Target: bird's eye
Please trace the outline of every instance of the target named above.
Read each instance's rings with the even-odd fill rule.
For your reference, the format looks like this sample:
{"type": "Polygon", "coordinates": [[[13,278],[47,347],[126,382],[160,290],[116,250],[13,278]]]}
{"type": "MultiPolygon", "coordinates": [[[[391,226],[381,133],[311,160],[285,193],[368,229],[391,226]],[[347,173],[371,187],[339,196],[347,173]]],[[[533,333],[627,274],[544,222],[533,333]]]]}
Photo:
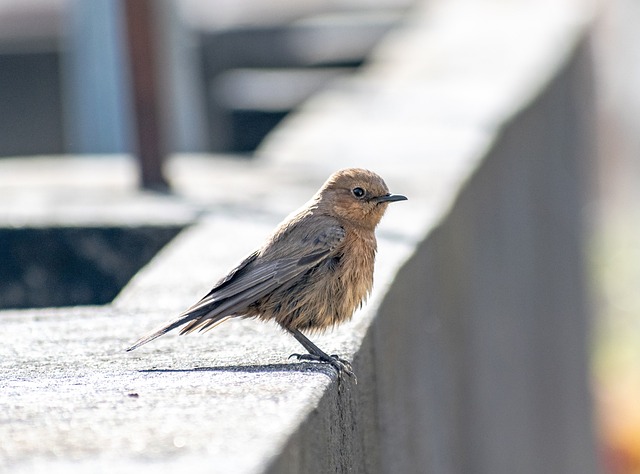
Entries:
{"type": "Polygon", "coordinates": [[[353,195],[357,198],[361,198],[365,195],[365,191],[360,187],[356,187],[352,189],[352,191],[353,195]]]}

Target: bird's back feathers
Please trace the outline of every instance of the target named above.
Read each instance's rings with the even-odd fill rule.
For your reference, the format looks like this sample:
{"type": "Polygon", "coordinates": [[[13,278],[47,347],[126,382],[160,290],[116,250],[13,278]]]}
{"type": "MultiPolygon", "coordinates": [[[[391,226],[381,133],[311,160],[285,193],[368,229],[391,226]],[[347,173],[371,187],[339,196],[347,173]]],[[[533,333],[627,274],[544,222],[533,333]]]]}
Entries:
{"type": "Polygon", "coordinates": [[[224,277],[199,301],[170,322],[142,337],[126,350],[130,351],[149,342],[174,329],[188,323],[179,334],[185,334],[198,329],[207,330],[231,316],[254,316],[260,299],[283,287],[289,287],[295,284],[297,279],[332,255],[345,239],[345,229],[334,221],[327,227],[327,218],[322,220],[322,225],[310,226],[309,221],[319,217],[312,214],[307,214],[296,220],[287,222],[277,229],[264,247],[250,255],[224,277]],[[276,243],[285,238],[287,243],[285,251],[276,243]]]}

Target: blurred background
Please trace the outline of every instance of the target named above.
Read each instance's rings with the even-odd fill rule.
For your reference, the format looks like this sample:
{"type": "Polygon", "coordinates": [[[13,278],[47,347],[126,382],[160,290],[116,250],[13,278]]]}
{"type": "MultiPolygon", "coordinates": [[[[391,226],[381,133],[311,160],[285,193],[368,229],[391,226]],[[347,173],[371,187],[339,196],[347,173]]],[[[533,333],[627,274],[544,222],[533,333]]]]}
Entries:
{"type": "Polygon", "coordinates": [[[638,88],[640,81],[640,2],[632,0],[611,0],[600,3],[594,37],[599,134],[599,195],[594,204],[595,223],[590,247],[597,317],[594,330],[593,375],[602,445],[605,450],[608,472],[623,473],[640,473],[640,94],[638,88]]]}
{"type": "MultiPolygon", "coordinates": [[[[354,73],[382,37],[407,16],[412,0],[164,0],[131,2],[112,0],[0,0],[0,158],[74,154],[88,155],[131,154],[141,157],[141,185],[154,189],[167,189],[167,180],[162,171],[163,157],[173,153],[207,153],[247,159],[262,140],[286,115],[335,78],[354,73]]],[[[597,182],[588,214],[592,218],[589,252],[597,318],[594,324],[592,366],[601,455],[607,473],[640,473],[640,228],[640,3],[636,0],[600,1],[594,27],[593,46],[598,105],[599,147],[597,182]]],[[[0,266],[7,270],[7,262],[16,256],[4,255],[0,247],[0,266]]]]}
{"type": "Polygon", "coordinates": [[[197,151],[242,153],[251,152],[268,132],[288,112],[335,77],[350,73],[362,63],[377,41],[400,20],[411,0],[312,0],[297,2],[288,0],[230,1],[193,0],[140,2],[151,15],[138,12],[137,2],[98,0],[87,2],[68,0],[2,0],[0,4],[0,100],[3,110],[0,127],[0,156],[69,153],[119,153],[133,151],[131,73],[126,56],[131,52],[127,35],[127,20],[132,26],[133,39],[146,35],[143,21],[153,27],[155,64],[145,64],[159,74],[156,87],[164,98],[161,106],[172,111],[166,115],[166,150],[173,152],[197,151]]]}

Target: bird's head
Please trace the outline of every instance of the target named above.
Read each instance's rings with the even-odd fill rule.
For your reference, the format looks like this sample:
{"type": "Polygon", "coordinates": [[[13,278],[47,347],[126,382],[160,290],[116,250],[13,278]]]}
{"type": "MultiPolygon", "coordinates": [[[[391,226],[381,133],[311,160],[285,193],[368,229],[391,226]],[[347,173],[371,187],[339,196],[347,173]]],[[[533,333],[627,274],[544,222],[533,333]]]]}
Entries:
{"type": "Polygon", "coordinates": [[[356,168],[346,168],[338,171],[331,175],[316,195],[318,206],[324,211],[354,225],[368,229],[374,229],[381,219],[389,203],[408,199],[404,195],[390,194],[387,185],[381,177],[368,170],[356,168]]]}

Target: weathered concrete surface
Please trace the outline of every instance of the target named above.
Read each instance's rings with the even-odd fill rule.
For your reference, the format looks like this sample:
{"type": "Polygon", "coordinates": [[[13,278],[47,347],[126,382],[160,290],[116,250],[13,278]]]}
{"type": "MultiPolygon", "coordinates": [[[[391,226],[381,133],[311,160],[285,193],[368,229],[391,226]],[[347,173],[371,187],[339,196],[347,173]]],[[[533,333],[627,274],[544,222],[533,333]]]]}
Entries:
{"type": "Polygon", "coordinates": [[[288,472],[567,472],[594,473],[586,372],[586,319],[579,253],[579,214],[582,196],[578,178],[588,133],[579,104],[588,104],[583,44],[588,17],[579,5],[562,2],[440,2],[414,11],[405,28],[391,36],[358,79],[339,84],[318,98],[274,134],[253,163],[203,157],[176,157],[167,169],[177,189],[174,197],[135,193],[130,161],[85,161],[78,176],[75,161],[0,162],[0,219],[7,225],[50,225],[62,222],[192,223],[134,278],[110,306],[2,312],[0,362],[0,469],[10,472],[288,472]],[[338,384],[331,368],[288,360],[287,355],[300,349],[295,341],[270,325],[253,321],[227,322],[204,335],[164,337],[130,354],[122,351],[131,341],[186,307],[243,256],[252,250],[284,215],[303,203],[332,171],[343,166],[366,166],[382,174],[393,191],[407,194],[411,200],[391,206],[380,227],[376,287],[369,303],[348,325],[313,339],[324,349],[352,358],[360,384],[338,384]],[[47,166],[68,171],[42,177],[47,166]]]}

